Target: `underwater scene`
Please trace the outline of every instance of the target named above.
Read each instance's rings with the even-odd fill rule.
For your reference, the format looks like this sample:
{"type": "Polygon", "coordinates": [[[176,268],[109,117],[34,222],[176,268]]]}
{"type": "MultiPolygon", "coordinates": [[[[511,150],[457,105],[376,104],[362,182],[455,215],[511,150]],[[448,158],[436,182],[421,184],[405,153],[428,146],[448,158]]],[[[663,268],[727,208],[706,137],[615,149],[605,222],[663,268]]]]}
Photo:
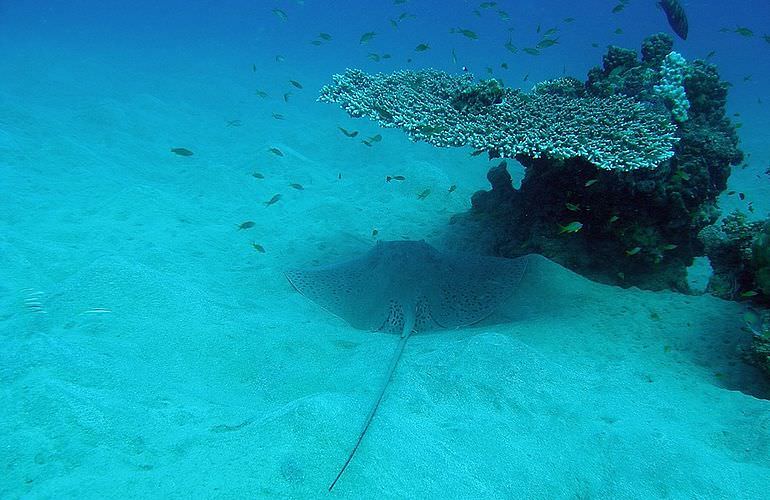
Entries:
{"type": "Polygon", "coordinates": [[[770,499],[770,4],[757,0],[516,0],[258,0],[0,0],[0,498],[12,498],[689,499],[770,499]]]}

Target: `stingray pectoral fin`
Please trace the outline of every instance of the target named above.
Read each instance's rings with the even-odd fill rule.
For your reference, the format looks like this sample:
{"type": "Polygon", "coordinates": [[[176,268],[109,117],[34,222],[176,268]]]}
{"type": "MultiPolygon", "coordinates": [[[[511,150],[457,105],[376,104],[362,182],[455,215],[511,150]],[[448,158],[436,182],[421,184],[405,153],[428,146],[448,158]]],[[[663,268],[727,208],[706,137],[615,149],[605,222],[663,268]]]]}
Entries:
{"type": "Polygon", "coordinates": [[[370,411],[366,419],[358,438],[347,459],[335,478],[329,486],[328,491],[332,490],[352,460],[364,437],[376,413],[402,354],[407,341],[413,331],[415,323],[415,318],[414,314],[409,314],[405,319],[405,323],[401,335],[400,340],[392,359],[385,379],[377,398],[370,411]]]}

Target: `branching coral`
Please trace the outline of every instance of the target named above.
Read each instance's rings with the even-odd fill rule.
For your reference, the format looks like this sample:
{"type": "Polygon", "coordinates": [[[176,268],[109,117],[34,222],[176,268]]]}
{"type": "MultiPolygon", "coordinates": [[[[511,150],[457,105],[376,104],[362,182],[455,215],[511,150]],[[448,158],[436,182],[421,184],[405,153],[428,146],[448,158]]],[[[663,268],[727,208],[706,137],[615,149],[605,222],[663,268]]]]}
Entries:
{"type": "Polygon", "coordinates": [[[661,80],[660,84],[654,87],[655,92],[659,94],[665,100],[669,106],[673,117],[677,122],[685,122],[688,118],[688,109],[691,107],[685,91],[684,84],[687,68],[687,62],[679,53],[671,51],[665,58],[661,69],[661,80]]]}
{"type": "Polygon", "coordinates": [[[672,147],[676,143],[675,128],[665,116],[632,99],[618,95],[603,98],[544,91],[529,94],[503,87],[495,79],[474,83],[471,75],[453,76],[436,70],[410,71],[370,75],[358,70],[348,70],[343,74],[334,76],[332,84],[321,89],[320,101],[340,103],[350,115],[356,117],[367,116],[384,126],[401,128],[414,140],[422,140],[437,146],[470,146],[478,150],[485,150],[496,156],[513,158],[519,155],[557,160],[582,158],[605,170],[631,170],[656,167],[673,155],[672,147]]]}

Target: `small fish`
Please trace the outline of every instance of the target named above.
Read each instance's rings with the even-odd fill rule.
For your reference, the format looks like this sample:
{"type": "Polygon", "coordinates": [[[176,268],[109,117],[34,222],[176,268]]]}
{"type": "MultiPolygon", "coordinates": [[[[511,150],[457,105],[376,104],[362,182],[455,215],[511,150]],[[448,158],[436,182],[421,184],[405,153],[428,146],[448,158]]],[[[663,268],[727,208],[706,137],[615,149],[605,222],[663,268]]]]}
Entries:
{"type": "Polygon", "coordinates": [[[661,247],[663,251],[668,251],[676,249],[679,246],[675,244],[666,244],[661,247]]]}
{"type": "Polygon", "coordinates": [[[755,310],[750,308],[743,314],[744,325],[744,329],[751,333],[755,335],[763,335],[765,328],[764,322],[761,314],[755,310]]]}
{"type": "Polygon", "coordinates": [[[508,64],[504,62],[500,64],[500,67],[503,69],[508,70],[509,68],[508,64]]]}
{"type": "Polygon", "coordinates": [[[263,179],[265,178],[263,174],[259,172],[254,172],[251,174],[253,178],[259,179],[263,179]]]}
{"type": "Polygon", "coordinates": [[[736,28],[734,32],[742,36],[746,37],[750,37],[754,36],[754,35],[753,31],[745,27],[736,27],[736,28]]]}
{"type": "Polygon", "coordinates": [[[752,75],[747,75],[743,77],[743,81],[746,82],[751,80],[752,79],[752,75]]]}
{"type": "Polygon", "coordinates": [[[712,50],[707,54],[706,59],[711,59],[716,53],[716,51],[712,50]]]}
{"type": "Polygon", "coordinates": [[[423,192],[418,193],[417,198],[421,200],[423,200],[429,196],[431,192],[431,189],[428,188],[422,191],[423,192]]]}
{"type": "Polygon", "coordinates": [[[585,182],[584,187],[589,187],[598,182],[598,179],[592,179],[585,182]]]}
{"type": "Polygon", "coordinates": [[[621,3],[619,4],[618,4],[613,8],[611,12],[614,14],[618,13],[624,10],[625,6],[625,4],[621,3]]]}
{"type": "Polygon", "coordinates": [[[554,27],[549,29],[543,34],[543,36],[544,38],[549,37],[554,34],[558,32],[558,28],[554,27]]]}
{"type": "Polygon", "coordinates": [[[373,228],[371,233],[372,237],[372,238],[376,238],[379,233],[378,229],[374,228],[373,228]]]}
{"type": "Polygon", "coordinates": [[[375,62],[379,62],[381,59],[381,58],[378,54],[374,53],[369,53],[367,56],[369,59],[375,62]]]}
{"type": "Polygon", "coordinates": [[[98,307],[96,308],[91,308],[84,311],[80,314],[109,314],[113,312],[110,309],[98,307]]]}
{"type": "Polygon", "coordinates": [[[265,207],[270,206],[276,203],[282,198],[282,194],[275,194],[271,199],[265,202],[264,203],[265,207]]]}
{"type": "Polygon", "coordinates": [[[293,94],[290,92],[286,92],[288,93],[284,93],[283,96],[284,101],[288,103],[289,97],[293,94]]]}
{"type": "Polygon", "coordinates": [[[273,14],[277,16],[281,21],[285,21],[289,20],[287,15],[283,10],[275,8],[276,9],[272,9],[273,14]]]}
{"type": "Polygon", "coordinates": [[[763,37],[764,41],[765,41],[770,44],[770,35],[764,34],[763,37]]]}
{"type": "Polygon", "coordinates": [[[599,46],[599,44],[594,42],[593,44],[592,42],[591,46],[594,48],[598,48],[599,46]]]}
{"type": "Polygon", "coordinates": [[[451,52],[451,60],[453,65],[456,65],[457,63],[457,57],[454,49],[452,49],[451,52]]]}
{"type": "Polygon", "coordinates": [[[512,44],[512,41],[509,37],[509,39],[504,45],[507,50],[512,53],[517,53],[518,51],[517,47],[512,44]]]}
{"type": "Polygon", "coordinates": [[[290,183],[289,186],[297,190],[304,190],[304,188],[301,184],[297,183],[290,183]]]}
{"type": "Polygon", "coordinates": [[[740,294],[741,297],[745,297],[745,298],[758,296],[759,294],[757,291],[753,290],[748,290],[750,291],[745,291],[740,294]]]}
{"type": "Polygon", "coordinates": [[[281,55],[277,55],[275,56],[275,60],[277,63],[281,63],[285,61],[285,57],[281,55]]]}
{"type": "Polygon", "coordinates": [[[678,36],[684,40],[686,40],[688,33],[688,22],[686,14],[682,6],[678,0],[660,0],[658,4],[666,15],[668,23],[671,28],[678,36]]]}
{"type": "Polygon", "coordinates": [[[478,35],[473,31],[467,29],[459,28],[452,28],[451,30],[450,28],[450,33],[457,33],[461,34],[467,38],[474,40],[478,40],[478,35]]]}
{"type": "Polygon", "coordinates": [[[273,147],[272,147],[267,150],[277,156],[283,157],[284,155],[284,154],[280,149],[273,147]]]}
{"type": "Polygon", "coordinates": [[[582,222],[577,221],[573,221],[563,226],[558,224],[559,230],[559,234],[568,233],[575,233],[581,230],[583,226],[582,222]]]}
{"type": "Polygon", "coordinates": [[[319,33],[318,38],[322,39],[326,41],[330,41],[332,40],[332,36],[330,34],[321,32],[323,33],[319,33]]]}
{"type": "Polygon", "coordinates": [[[623,34],[623,30],[620,28],[616,28],[613,33],[617,35],[619,35],[623,34]]]}
{"type": "Polygon", "coordinates": [[[405,177],[401,175],[397,175],[393,176],[386,176],[386,182],[390,182],[391,180],[400,181],[404,181],[405,179],[405,177]]]}
{"type": "Polygon", "coordinates": [[[481,149],[473,151],[470,154],[470,156],[478,156],[485,152],[487,150],[481,149]]]}
{"type": "Polygon", "coordinates": [[[541,40],[536,46],[537,49],[542,49],[550,47],[559,43],[557,39],[544,38],[546,39],[541,40]]]}
{"type": "Polygon", "coordinates": [[[365,145],[369,147],[372,147],[372,143],[369,141],[365,139],[364,139],[360,141],[365,145]]]}
{"type": "Polygon", "coordinates": [[[289,80],[289,83],[298,89],[303,89],[303,87],[301,83],[295,80],[289,80]]]}
{"type": "Polygon", "coordinates": [[[563,22],[568,24],[574,22],[575,20],[576,19],[572,17],[568,17],[563,19],[563,22]]]}
{"type": "Polygon", "coordinates": [[[285,116],[281,114],[277,113],[272,113],[272,118],[276,119],[277,120],[284,120],[285,118],[285,116]]]}
{"type": "Polygon", "coordinates": [[[671,351],[671,347],[669,345],[665,345],[663,349],[665,353],[667,353],[671,351]]]}
{"type": "Polygon", "coordinates": [[[500,10],[498,8],[497,12],[499,16],[502,21],[506,21],[510,20],[510,16],[506,11],[500,10]]]}
{"type": "Polygon", "coordinates": [[[268,93],[262,90],[257,89],[254,94],[258,97],[262,98],[266,98],[268,95],[268,93]]]}
{"type": "Polygon", "coordinates": [[[579,205],[567,202],[565,205],[568,210],[575,212],[580,211],[580,209],[579,205]]]}
{"type": "Polygon", "coordinates": [[[311,45],[318,46],[322,45],[323,42],[320,40],[313,40],[309,42],[311,45]]]}
{"type": "Polygon", "coordinates": [[[541,31],[541,24],[538,24],[536,28],[536,33],[538,33],[538,35],[541,31]]]}
{"type": "Polygon", "coordinates": [[[263,246],[255,242],[252,242],[252,246],[257,252],[261,253],[265,253],[265,250],[263,246]]]}
{"type": "Polygon", "coordinates": [[[390,19],[389,22],[391,26],[393,29],[397,29],[398,27],[398,22],[394,19],[390,19]]]}
{"type": "Polygon", "coordinates": [[[255,226],[255,222],[251,221],[246,221],[238,225],[238,230],[242,230],[251,228],[255,226]]]}
{"type": "Polygon", "coordinates": [[[359,132],[357,131],[349,131],[339,126],[338,125],[338,129],[346,136],[350,138],[356,137],[357,136],[359,132]]]}
{"type": "Polygon", "coordinates": [[[253,72],[256,72],[257,69],[256,64],[253,64],[252,67],[253,72]]]}
{"type": "Polygon", "coordinates": [[[522,50],[526,53],[530,55],[536,56],[540,54],[540,52],[538,49],[529,47],[526,47],[522,50]]]}
{"type": "Polygon", "coordinates": [[[627,256],[632,256],[637,254],[641,251],[641,247],[639,247],[637,246],[632,249],[624,251],[627,256]]]}
{"type": "Polygon", "coordinates": [[[414,50],[417,52],[421,52],[426,51],[430,49],[430,47],[429,45],[425,43],[420,43],[422,44],[417,45],[414,50]]]}
{"type": "Polygon", "coordinates": [[[176,155],[188,157],[193,155],[194,153],[188,149],[179,147],[181,148],[172,148],[170,151],[176,154],[176,155]]]}
{"type": "Polygon", "coordinates": [[[741,200],[745,200],[746,197],[745,194],[746,193],[740,192],[737,194],[739,195],[739,199],[741,200]]]}
{"type": "Polygon", "coordinates": [[[614,215],[610,217],[609,222],[610,224],[615,222],[619,220],[619,216],[615,215],[614,215]]]}
{"type": "Polygon", "coordinates": [[[377,32],[367,32],[362,35],[361,35],[359,43],[361,44],[365,44],[369,42],[375,38],[377,34],[375,33],[377,32]]]}
{"type": "Polygon", "coordinates": [[[377,134],[373,136],[368,138],[367,140],[372,143],[376,142],[380,142],[382,140],[382,136],[381,134],[377,134]]]}
{"type": "Polygon", "coordinates": [[[241,120],[237,119],[235,120],[227,120],[227,122],[226,126],[229,127],[238,127],[242,125],[242,124],[241,120]]]}
{"type": "Polygon", "coordinates": [[[529,76],[529,74],[527,74],[523,77],[523,81],[527,82],[526,81],[528,80],[529,76]]]}
{"type": "Polygon", "coordinates": [[[456,184],[452,184],[449,188],[448,191],[450,193],[454,192],[457,188],[456,184]]]}

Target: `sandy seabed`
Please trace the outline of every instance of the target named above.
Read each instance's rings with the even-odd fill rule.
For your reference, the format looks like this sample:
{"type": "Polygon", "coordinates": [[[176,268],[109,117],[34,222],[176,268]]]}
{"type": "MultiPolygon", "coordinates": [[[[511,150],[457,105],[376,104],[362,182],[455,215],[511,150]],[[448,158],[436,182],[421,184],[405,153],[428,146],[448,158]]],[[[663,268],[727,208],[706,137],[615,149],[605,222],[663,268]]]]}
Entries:
{"type": "MultiPolygon", "coordinates": [[[[87,60],[77,73],[48,62],[13,74],[0,93],[0,380],[0,496],[8,498],[203,497],[322,497],[347,455],[380,384],[396,342],[394,335],[357,331],[296,294],[281,273],[291,267],[336,261],[365,251],[376,238],[443,240],[450,215],[468,209],[470,194],[485,187],[486,161],[457,150],[441,150],[406,140],[401,133],[350,119],[333,106],[315,103],[312,89],[286,104],[255,99],[252,87],[223,75],[203,81],[181,73],[140,85],[130,74],[102,75],[87,60]],[[370,148],[339,133],[337,125],[384,138],[370,148]],[[174,156],[171,147],[189,147],[194,156],[174,156]],[[404,182],[385,182],[385,175],[405,175],[404,182]],[[239,230],[237,225],[250,219],[255,227],[239,230]],[[415,195],[427,188],[432,193],[422,201],[415,195]],[[31,77],[45,67],[46,80],[31,77]],[[277,204],[263,204],[279,193],[277,204]]],[[[742,362],[741,306],[713,298],[598,285],[535,255],[518,293],[497,317],[471,329],[417,334],[411,338],[378,414],[353,463],[334,490],[334,496],[354,498],[765,498],[770,490],[770,404],[767,389],[742,362]]]]}

